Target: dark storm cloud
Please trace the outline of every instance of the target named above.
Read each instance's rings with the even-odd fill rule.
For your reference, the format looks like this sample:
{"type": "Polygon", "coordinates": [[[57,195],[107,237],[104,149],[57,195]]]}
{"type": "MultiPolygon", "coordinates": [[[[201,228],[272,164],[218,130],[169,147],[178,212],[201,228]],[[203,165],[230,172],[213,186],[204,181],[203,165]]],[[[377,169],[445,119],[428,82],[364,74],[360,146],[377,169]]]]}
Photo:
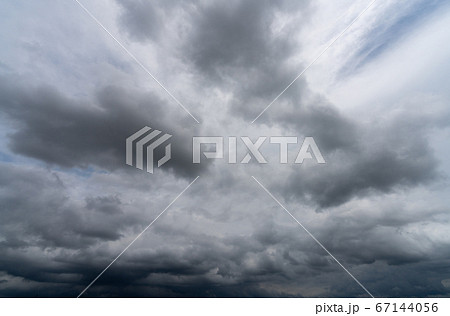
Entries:
{"type": "MultiPolygon", "coordinates": [[[[331,258],[324,256],[323,250],[296,226],[281,223],[272,209],[263,208],[249,224],[252,229],[246,234],[218,236],[189,228],[181,217],[186,213],[185,208],[192,209],[188,218],[199,220],[204,213],[194,200],[171,210],[174,220],[163,219],[122,257],[86,292],[85,296],[178,297],[267,297],[311,296],[310,288],[324,288],[320,295],[341,296],[362,296],[362,291],[331,258]]],[[[0,169],[2,176],[0,186],[1,199],[0,246],[2,253],[0,266],[7,284],[12,284],[10,278],[21,278],[28,286],[0,289],[0,296],[76,296],[114,258],[108,246],[100,247],[108,240],[116,240],[130,227],[144,225],[133,213],[125,210],[125,203],[117,196],[87,196],[77,205],[66,189],[67,184],[53,172],[3,164],[0,169]],[[23,199],[23,195],[30,196],[34,199],[23,199]]],[[[449,292],[441,284],[440,274],[425,270],[429,261],[444,270],[447,255],[444,250],[436,256],[416,255],[413,260],[406,259],[414,255],[414,246],[404,241],[400,243],[374,244],[374,240],[383,240],[371,233],[378,228],[359,219],[351,225],[343,225],[342,220],[333,220],[329,227],[334,234],[327,229],[317,232],[317,237],[348,266],[358,264],[364,267],[357,270],[363,277],[357,275],[375,294],[386,293],[392,296],[440,294],[444,295],[449,292]],[[381,271],[366,265],[374,260],[381,271]],[[411,290],[410,286],[423,287],[424,291],[411,290]],[[397,273],[405,268],[411,275],[405,279],[407,273],[397,273]],[[426,277],[417,277],[417,271],[422,271],[426,277]],[[392,275],[387,282],[385,274],[392,275]]],[[[397,240],[393,236],[405,225],[421,219],[410,216],[388,231],[381,231],[386,240],[397,240]]],[[[235,224],[227,220],[219,223],[230,228],[235,224]]],[[[432,214],[426,221],[439,220],[432,214]]],[[[389,222],[390,218],[384,218],[380,224],[389,222]]]]}
{"type": "Polygon", "coordinates": [[[306,198],[321,209],[340,205],[356,197],[360,197],[370,193],[388,193],[397,188],[406,188],[428,183],[438,178],[437,170],[439,163],[428,143],[428,134],[433,127],[447,125],[449,114],[446,110],[437,115],[429,117],[404,110],[397,115],[381,122],[361,123],[344,116],[333,106],[317,98],[313,103],[293,112],[286,108],[281,112],[265,113],[273,125],[286,124],[297,135],[313,136],[326,160],[326,165],[303,168],[297,165],[292,168],[292,173],[285,185],[280,189],[285,196],[293,198],[306,198]]]}
{"type": "MultiPolygon", "coordinates": [[[[9,277],[20,278],[29,285],[23,289],[19,288],[0,290],[0,295],[13,296],[75,296],[110,262],[112,255],[108,248],[98,247],[107,241],[115,241],[122,237],[123,232],[136,225],[142,226],[142,221],[131,212],[125,212],[124,204],[118,196],[87,196],[82,203],[76,203],[67,189],[67,185],[56,173],[2,163],[0,190],[1,197],[0,246],[2,253],[0,268],[9,277]],[[33,198],[23,199],[25,195],[33,198]]],[[[309,269],[318,270],[316,255],[308,246],[304,249],[298,247],[295,239],[289,238],[292,230],[275,223],[271,220],[259,223],[250,235],[227,237],[220,237],[180,228],[186,224],[178,221],[166,223],[160,222],[156,230],[149,232],[143,248],[135,246],[124,256],[87,292],[87,296],[152,296],[301,296],[298,291],[291,292],[283,290],[283,283],[294,277],[307,277],[309,269]],[[278,284],[280,288],[271,286],[278,284]]],[[[328,262],[323,266],[332,273],[340,270],[328,262]]],[[[195,207],[193,215],[201,215],[195,207]]]]}
{"type": "MultiPolygon", "coordinates": [[[[171,11],[180,10],[184,13],[182,23],[174,30],[180,33],[181,42],[175,44],[172,50],[177,52],[178,57],[191,67],[194,75],[194,80],[211,89],[215,87],[232,95],[229,112],[230,116],[237,116],[252,119],[281,91],[298,75],[302,66],[289,63],[289,59],[300,52],[301,48],[295,37],[298,31],[309,18],[313,11],[311,1],[238,1],[216,2],[194,2],[189,5],[178,3],[165,4],[158,7],[161,12],[175,18],[171,11]],[[295,11],[295,20],[286,22],[285,17],[295,11]]],[[[147,27],[147,23],[152,23],[153,5],[139,3],[131,5],[127,2],[124,6],[124,12],[121,17],[122,24],[127,30],[132,38],[151,39],[153,32],[147,27]],[[138,17],[150,14],[145,23],[138,17]],[[126,21],[123,17],[137,17],[126,21]]],[[[304,79],[300,77],[295,87],[285,92],[283,98],[289,100],[292,106],[301,107],[306,86],[304,79]]]]}
{"type": "MultiPolygon", "coordinates": [[[[246,119],[254,116],[273,98],[296,76],[298,70],[286,64],[286,60],[298,51],[299,47],[294,38],[295,31],[307,20],[311,10],[310,1],[283,1],[279,2],[265,1],[229,1],[225,2],[209,2],[197,5],[192,17],[192,29],[188,34],[179,54],[194,66],[194,71],[198,72],[205,82],[213,80],[220,87],[234,96],[229,114],[233,116],[243,115],[246,119]],[[284,23],[282,15],[293,11],[298,15],[294,22],[289,23],[280,30],[276,30],[276,23],[284,23]]],[[[285,95],[297,95],[301,94],[302,80],[299,80],[300,90],[289,90],[285,95]]]]}
{"type": "Polygon", "coordinates": [[[382,264],[376,265],[374,271],[384,271],[386,272],[384,277],[375,280],[377,273],[372,276],[374,280],[374,287],[378,288],[384,297],[440,297],[438,296],[447,297],[450,293],[450,289],[442,285],[442,278],[449,276],[448,270],[449,266],[449,261],[447,257],[446,259],[435,259],[425,260],[417,264],[406,264],[399,266],[391,266],[387,268],[382,264]]]}
{"type": "MultiPolygon", "coordinates": [[[[443,276],[447,275],[448,267],[448,259],[441,260],[427,260],[420,263],[412,264],[405,264],[398,266],[386,265],[385,263],[379,262],[369,266],[364,266],[361,270],[365,271],[368,279],[366,282],[370,284],[370,290],[375,297],[414,297],[418,298],[429,297],[447,297],[450,293],[449,288],[444,287],[441,281],[443,276]]],[[[346,297],[350,296],[357,297],[361,297],[358,288],[349,288],[342,280],[342,276],[337,276],[334,285],[330,290],[327,296],[336,297],[346,297]]]]}
{"type": "MultiPolygon", "coordinates": [[[[121,232],[135,225],[140,225],[136,216],[129,212],[124,212],[123,204],[118,196],[86,196],[84,203],[76,203],[66,188],[66,184],[56,173],[1,163],[0,204],[0,248],[2,252],[0,268],[9,277],[20,278],[29,285],[24,289],[0,289],[0,295],[13,296],[75,296],[111,261],[111,255],[107,248],[96,248],[107,241],[114,241],[122,237],[121,232]],[[24,195],[32,198],[23,199],[24,195]]],[[[148,237],[162,240],[151,247],[131,249],[86,295],[101,296],[106,285],[110,296],[285,296],[290,294],[263,288],[259,282],[283,281],[277,274],[289,271],[280,256],[272,256],[266,253],[266,245],[275,245],[288,239],[286,233],[279,233],[277,238],[268,238],[257,232],[255,238],[242,237],[222,238],[206,235],[200,232],[189,232],[179,229],[176,223],[163,224],[148,237]],[[246,264],[245,260],[251,260],[251,265],[246,264]]],[[[261,227],[267,232],[268,225],[261,227]]],[[[283,249],[290,244],[284,244],[283,249]]]]}
{"type": "Polygon", "coordinates": [[[23,168],[9,164],[1,164],[0,191],[1,229],[4,240],[0,242],[3,250],[26,247],[52,248],[59,247],[80,249],[98,241],[116,240],[121,237],[120,229],[135,221],[130,217],[126,220],[121,219],[121,204],[118,197],[110,196],[88,197],[86,203],[77,206],[70,200],[64,184],[55,173],[35,170],[27,167],[23,168]],[[107,216],[105,221],[105,212],[107,216]]]}
{"type": "MultiPolygon", "coordinates": [[[[322,270],[312,258],[318,256],[308,249],[300,249],[289,236],[290,231],[276,225],[271,231],[281,231],[275,239],[264,232],[269,226],[265,225],[256,230],[254,235],[222,238],[191,232],[187,241],[185,232],[178,232],[173,228],[168,228],[164,235],[170,236],[172,243],[152,250],[148,249],[141,253],[135,252],[132,256],[133,260],[123,260],[110,270],[105,275],[86,295],[95,297],[101,295],[107,287],[110,296],[157,296],[200,297],[285,296],[301,296],[299,290],[291,292],[282,289],[286,282],[295,284],[295,279],[309,279],[309,275],[322,270]],[[272,252],[268,251],[268,247],[273,247],[272,252]],[[172,247],[177,244],[184,246],[172,247]]],[[[330,273],[340,273],[337,267],[327,261],[322,267],[330,273]]]]}
{"type": "Polygon", "coordinates": [[[0,107],[6,117],[13,120],[16,130],[10,137],[10,147],[13,152],[41,160],[47,163],[67,167],[77,167],[86,168],[94,166],[109,170],[125,167],[125,139],[143,127],[148,126],[173,135],[173,157],[166,166],[182,176],[197,175],[205,166],[192,165],[190,134],[195,134],[195,128],[189,118],[181,110],[177,113],[164,101],[150,94],[144,94],[115,86],[110,86],[99,90],[91,102],[82,102],[66,97],[52,87],[30,87],[2,77],[0,81],[0,107]]]}
{"type": "Polygon", "coordinates": [[[300,100],[301,106],[277,104],[272,107],[258,119],[267,124],[283,126],[290,129],[295,134],[309,136],[313,136],[315,140],[320,146],[320,150],[329,153],[339,150],[347,150],[352,151],[356,149],[361,133],[365,129],[358,122],[347,117],[320,95],[316,95],[307,89],[304,89],[305,100],[300,100]]]}
{"type": "MultiPolygon", "coordinates": [[[[338,163],[334,166],[328,166],[323,170],[317,170],[318,175],[308,176],[303,176],[301,173],[291,176],[288,187],[292,188],[286,194],[295,194],[296,198],[301,197],[310,196],[311,200],[321,208],[326,208],[340,205],[355,197],[361,197],[369,193],[388,193],[397,188],[409,187],[424,183],[435,178],[436,174],[436,161],[431,156],[423,157],[403,157],[394,151],[382,149],[376,152],[365,153],[365,157],[359,157],[357,161],[350,166],[340,166],[338,163]]],[[[352,158],[347,156],[341,156],[341,161],[351,161],[352,158]]],[[[430,149],[423,146],[422,149],[430,149]]]]}
{"type": "Polygon", "coordinates": [[[272,59],[286,56],[292,49],[292,40],[290,43],[283,38],[280,42],[273,38],[271,30],[271,25],[277,12],[282,9],[290,9],[286,2],[252,1],[230,1],[224,2],[209,3],[197,6],[197,11],[194,17],[194,28],[185,45],[189,56],[200,70],[212,77],[229,75],[226,69],[244,68],[249,71],[268,62],[273,63],[272,59]]]}

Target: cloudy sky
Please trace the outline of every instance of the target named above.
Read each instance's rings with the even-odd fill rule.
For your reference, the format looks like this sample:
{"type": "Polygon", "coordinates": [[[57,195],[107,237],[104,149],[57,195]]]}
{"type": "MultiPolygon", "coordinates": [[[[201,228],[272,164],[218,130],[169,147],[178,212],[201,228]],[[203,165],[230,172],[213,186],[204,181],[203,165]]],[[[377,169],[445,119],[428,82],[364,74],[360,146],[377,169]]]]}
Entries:
{"type": "MultiPolygon", "coordinates": [[[[88,11],[115,37],[122,47],[75,1],[18,1],[0,3],[0,297],[76,297],[198,175],[197,179],[145,233],[85,292],[82,297],[325,297],[368,297],[368,293],[348,274],[352,275],[375,297],[450,297],[450,44],[450,5],[445,0],[376,1],[303,75],[252,124],[257,115],[372,3],[368,0],[236,1],[82,1],[88,11]],[[260,136],[313,136],[327,163],[318,165],[313,159],[301,164],[292,164],[300,145],[290,145],[289,164],[278,164],[277,145],[265,143],[268,163],[227,164],[226,160],[209,160],[192,165],[192,140],[192,136],[249,136],[254,142],[260,136]],[[152,175],[125,164],[125,139],[146,125],[172,135],[172,159],[152,175]],[[349,272],[345,270],[265,192],[252,176],[267,188],[349,272]],[[123,49],[127,50],[190,111],[198,123],[123,49]]],[[[240,143],[237,154],[239,162],[247,154],[240,143]]]]}

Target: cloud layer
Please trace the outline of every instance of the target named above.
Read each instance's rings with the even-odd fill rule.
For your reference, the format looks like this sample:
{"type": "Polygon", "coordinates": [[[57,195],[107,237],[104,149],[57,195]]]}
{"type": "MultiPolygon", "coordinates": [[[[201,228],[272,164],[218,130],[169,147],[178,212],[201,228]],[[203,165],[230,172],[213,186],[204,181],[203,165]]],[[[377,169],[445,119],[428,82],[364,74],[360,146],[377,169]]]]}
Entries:
{"type": "MultiPolygon", "coordinates": [[[[396,72],[386,60],[401,51],[405,42],[422,40],[409,36],[431,28],[432,18],[447,24],[450,8],[439,0],[428,5],[419,0],[410,5],[397,6],[392,2],[374,7],[320,62],[291,86],[254,124],[249,124],[310,62],[308,39],[320,51],[319,39],[341,31],[340,25],[355,17],[367,3],[359,0],[344,10],[338,4],[304,1],[163,2],[127,1],[87,4],[88,8],[202,123],[197,125],[78,5],[57,4],[35,18],[36,4],[18,2],[0,4],[0,11],[11,13],[2,22],[1,38],[7,48],[0,53],[0,114],[2,138],[0,149],[0,296],[51,296],[75,297],[197,176],[201,176],[84,295],[94,297],[365,297],[365,291],[297,225],[250,176],[258,178],[373,295],[381,297],[409,296],[414,297],[448,296],[450,275],[448,250],[449,238],[447,145],[450,96],[440,82],[449,72],[436,70],[436,83],[417,89],[416,82],[383,98],[372,98],[356,111],[340,103],[339,93],[361,98],[370,89],[388,90],[390,82],[374,82],[373,86],[357,90],[349,84],[387,70],[396,72]],[[278,151],[269,145],[267,166],[254,163],[230,165],[220,160],[206,160],[199,164],[192,164],[192,136],[249,136],[254,141],[259,136],[313,136],[327,163],[277,164],[278,151]],[[172,160],[151,175],[124,164],[126,138],[146,125],[172,135],[172,160]],[[316,87],[318,73],[327,62],[334,77],[316,87]],[[345,17],[328,23],[328,31],[318,26],[318,18],[328,15],[345,17]],[[343,58],[338,52],[357,46],[343,58]]],[[[429,69],[448,57],[437,47],[428,48],[435,58],[429,69]]],[[[246,153],[240,144],[238,155],[239,162],[246,153]]],[[[294,145],[288,157],[293,161],[294,145]]]]}

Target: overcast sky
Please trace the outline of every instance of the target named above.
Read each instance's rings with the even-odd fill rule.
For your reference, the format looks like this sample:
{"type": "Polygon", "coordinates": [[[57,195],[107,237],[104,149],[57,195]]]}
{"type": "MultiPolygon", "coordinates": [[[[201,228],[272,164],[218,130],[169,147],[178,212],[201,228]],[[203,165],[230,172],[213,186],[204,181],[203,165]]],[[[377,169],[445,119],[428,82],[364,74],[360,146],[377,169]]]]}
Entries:
{"type": "MultiPolygon", "coordinates": [[[[86,7],[201,123],[196,122],[74,1],[19,1],[1,1],[0,11],[0,296],[75,297],[194,179],[200,177],[82,296],[98,297],[133,296],[152,297],[262,297],[367,297],[367,293],[251,178],[256,177],[375,297],[446,297],[450,295],[450,89],[450,5],[445,0],[377,1],[265,112],[251,125],[253,119],[370,4],[371,0],[303,1],[81,1],[86,7]],[[300,145],[290,145],[289,164],[279,165],[277,146],[266,144],[268,164],[230,164],[218,159],[192,165],[192,136],[249,136],[254,141],[260,136],[313,136],[327,164],[292,164],[300,145]],[[172,159],[152,175],[125,164],[125,139],[146,125],[172,135],[172,159]]],[[[239,145],[237,158],[241,161],[247,152],[239,145]]]]}

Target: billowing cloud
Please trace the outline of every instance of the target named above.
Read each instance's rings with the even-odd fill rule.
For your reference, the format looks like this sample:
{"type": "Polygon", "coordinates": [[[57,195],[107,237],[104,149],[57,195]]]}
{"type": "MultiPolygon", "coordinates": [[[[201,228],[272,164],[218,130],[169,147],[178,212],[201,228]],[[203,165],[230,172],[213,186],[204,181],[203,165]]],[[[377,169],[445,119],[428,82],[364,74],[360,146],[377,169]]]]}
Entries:
{"type": "Polygon", "coordinates": [[[190,147],[191,135],[195,135],[195,128],[188,119],[167,111],[165,102],[150,94],[144,94],[114,86],[109,86],[99,90],[92,100],[93,104],[85,104],[64,96],[54,88],[46,86],[36,88],[12,84],[3,77],[0,86],[2,98],[1,105],[4,114],[14,123],[17,129],[10,138],[10,148],[14,152],[44,161],[44,162],[70,168],[75,167],[87,168],[93,166],[109,170],[125,167],[124,162],[125,152],[124,139],[145,126],[150,126],[154,129],[162,130],[175,136],[174,157],[166,166],[184,176],[191,176],[200,172],[203,166],[192,165],[190,147]]]}
{"type": "MultiPolygon", "coordinates": [[[[308,1],[149,2],[141,1],[117,1],[117,5],[85,4],[162,84],[201,119],[198,125],[117,44],[75,4],[51,6],[37,16],[35,4],[4,3],[0,5],[11,17],[0,21],[5,50],[0,51],[0,199],[0,296],[76,296],[197,176],[201,176],[83,295],[93,297],[114,296],[139,297],[327,297],[366,296],[365,292],[250,176],[255,176],[375,296],[449,296],[448,253],[449,237],[447,147],[450,98],[440,82],[449,72],[439,72],[432,58],[424,60],[436,71],[435,82],[419,89],[406,83],[401,92],[390,91],[390,98],[374,98],[357,111],[343,104],[323,87],[356,96],[366,93],[362,88],[345,90],[355,79],[392,67],[383,57],[395,53],[410,33],[429,22],[426,18],[438,8],[449,10],[440,0],[428,5],[419,0],[410,5],[375,6],[337,45],[338,53],[323,54],[337,81],[316,88],[317,77],[312,66],[253,124],[249,123],[310,63],[308,42],[315,46],[325,35],[338,34],[342,28],[309,32],[319,16],[342,15],[346,24],[367,4],[359,0],[344,10],[342,5],[308,1]],[[223,160],[205,160],[200,164],[192,164],[192,136],[285,136],[313,136],[327,163],[278,164],[272,160],[266,166],[255,163],[229,165],[223,160]],[[125,164],[125,139],[146,125],[172,135],[172,159],[151,175],[125,164]],[[343,58],[341,49],[353,47],[343,58]]],[[[436,46],[427,49],[440,62],[444,53],[436,46]]],[[[372,83],[387,90],[393,81],[372,83]]],[[[273,144],[267,155],[279,157],[273,144]]],[[[447,21],[443,15],[436,18],[443,23],[447,21]]]]}

